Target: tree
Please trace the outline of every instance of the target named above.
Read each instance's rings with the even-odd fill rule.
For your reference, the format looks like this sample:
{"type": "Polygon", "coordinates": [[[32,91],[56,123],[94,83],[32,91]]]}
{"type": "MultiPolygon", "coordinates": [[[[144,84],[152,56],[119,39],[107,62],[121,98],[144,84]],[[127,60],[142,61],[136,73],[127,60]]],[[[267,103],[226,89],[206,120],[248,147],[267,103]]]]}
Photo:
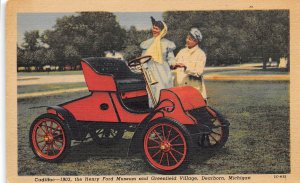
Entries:
{"type": "Polygon", "coordinates": [[[33,65],[35,66],[37,71],[43,70],[42,69],[42,65],[44,64],[45,50],[44,48],[41,48],[33,52],[33,61],[34,61],[33,65]]]}
{"type": "Polygon", "coordinates": [[[25,53],[24,49],[20,48],[17,44],[17,67],[24,67],[26,65],[24,55],[24,51],[25,53]]]}
{"type": "Polygon", "coordinates": [[[29,67],[36,64],[39,65],[35,55],[37,51],[41,48],[40,43],[40,37],[39,32],[38,30],[34,30],[32,31],[26,31],[24,35],[24,42],[22,45],[23,48],[21,48],[17,46],[17,65],[20,66],[24,66],[26,71],[30,71],[29,67]]]}
{"type": "Polygon", "coordinates": [[[27,50],[34,51],[38,49],[40,47],[39,42],[40,34],[39,36],[39,32],[38,30],[35,30],[31,31],[26,31],[24,34],[24,41],[25,41],[23,45],[23,47],[27,50]]]}
{"type": "Polygon", "coordinates": [[[46,49],[44,55],[44,61],[43,65],[55,65],[55,54],[53,49],[49,48],[50,49],[46,49]]]}
{"type": "Polygon", "coordinates": [[[80,58],[100,56],[104,56],[104,51],[113,50],[120,51],[122,48],[126,34],[126,31],[120,27],[119,23],[117,22],[114,14],[106,12],[83,12],[76,16],[66,16],[57,20],[54,30],[49,30],[45,31],[42,37],[42,41],[48,45],[53,50],[57,64],[62,67],[66,64],[75,65],[79,64],[80,58]]]}
{"type": "Polygon", "coordinates": [[[30,71],[30,68],[29,67],[33,65],[34,56],[34,52],[33,52],[29,50],[25,50],[24,53],[24,61],[25,69],[26,71],[30,71]]]}
{"type": "Polygon", "coordinates": [[[124,40],[124,46],[123,44],[124,49],[123,50],[125,59],[130,60],[134,58],[139,57],[142,53],[142,51],[140,47],[140,43],[143,41],[144,41],[150,37],[150,31],[142,30],[138,31],[134,26],[131,26],[129,30],[126,32],[126,36],[124,40]]]}
{"type": "MultiPolygon", "coordinates": [[[[163,18],[168,26],[168,32],[166,38],[175,42],[176,46],[175,54],[185,46],[185,39],[191,27],[197,27],[201,30],[203,37],[200,45],[207,55],[207,65],[225,65],[248,62],[255,58],[261,58],[266,62],[270,56],[275,60],[282,56],[289,57],[289,12],[285,10],[272,10],[268,11],[169,11],[163,13],[163,18]]],[[[58,65],[62,68],[67,64],[74,66],[79,64],[80,58],[104,56],[104,51],[123,51],[125,58],[129,60],[141,55],[140,43],[145,40],[151,37],[150,30],[138,30],[133,26],[127,31],[121,28],[113,13],[105,12],[82,12],[76,15],[66,16],[58,19],[52,30],[46,30],[40,35],[38,31],[31,31],[25,33],[23,48],[18,48],[18,65],[36,65],[40,66],[50,63],[58,65]]]]}
{"type": "Polygon", "coordinates": [[[166,12],[163,14],[164,20],[168,24],[169,30],[167,37],[175,42],[177,48],[175,52],[184,47],[185,42],[184,39],[189,30],[192,26],[200,28],[203,35],[201,46],[207,54],[207,65],[233,64],[250,61],[252,57],[260,57],[266,60],[269,56],[277,59],[282,56],[288,55],[289,51],[289,16],[288,11],[282,10],[275,10],[273,11],[204,11],[166,12]]]}
{"type": "Polygon", "coordinates": [[[65,63],[69,65],[74,67],[75,66],[79,64],[80,64],[80,58],[81,60],[79,53],[75,47],[70,45],[66,45],[63,51],[63,52],[65,59],[65,63]]]}

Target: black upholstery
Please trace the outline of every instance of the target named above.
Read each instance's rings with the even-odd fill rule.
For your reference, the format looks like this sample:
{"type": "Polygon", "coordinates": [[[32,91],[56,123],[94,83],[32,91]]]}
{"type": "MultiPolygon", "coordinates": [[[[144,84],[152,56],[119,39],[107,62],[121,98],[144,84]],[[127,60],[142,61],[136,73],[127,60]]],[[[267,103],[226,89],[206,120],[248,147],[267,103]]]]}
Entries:
{"type": "Polygon", "coordinates": [[[99,74],[112,75],[114,78],[116,82],[119,91],[123,92],[127,91],[131,91],[144,89],[146,88],[144,79],[142,74],[138,74],[131,71],[127,65],[126,61],[118,59],[113,58],[97,57],[90,57],[92,58],[88,58],[82,59],[94,70],[99,74]]]}

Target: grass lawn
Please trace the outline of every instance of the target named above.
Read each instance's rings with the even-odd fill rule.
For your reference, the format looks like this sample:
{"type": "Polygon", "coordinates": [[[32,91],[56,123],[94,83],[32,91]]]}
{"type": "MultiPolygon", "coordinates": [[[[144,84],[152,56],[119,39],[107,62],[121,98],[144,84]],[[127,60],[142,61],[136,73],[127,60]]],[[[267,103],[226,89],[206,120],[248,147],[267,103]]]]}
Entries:
{"type": "Polygon", "coordinates": [[[17,76],[37,76],[52,75],[81,75],[82,73],[82,71],[80,70],[78,71],[59,71],[43,72],[19,72],[18,71],[17,76]]]}
{"type": "MultiPolygon", "coordinates": [[[[231,122],[230,131],[230,135],[227,143],[223,149],[213,152],[201,151],[203,152],[194,152],[191,159],[189,168],[180,174],[267,174],[271,173],[278,174],[290,173],[290,153],[289,144],[290,140],[289,101],[289,82],[285,81],[206,81],[209,98],[209,105],[220,111],[231,122]]],[[[107,147],[101,147],[92,142],[86,142],[79,144],[73,145],[70,152],[62,162],[58,163],[50,163],[39,161],[35,158],[29,146],[29,130],[31,122],[39,115],[45,112],[45,108],[28,109],[31,107],[46,105],[55,105],[87,95],[89,93],[69,93],[67,94],[18,100],[18,175],[128,175],[155,174],[152,170],[147,167],[139,154],[134,156],[126,157],[127,147],[130,142],[128,138],[124,139],[118,144],[107,147]]],[[[130,137],[131,133],[126,132],[125,136],[130,137]]]]}
{"type": "MultiPolygon", "coordinates": [[[[226,149],[226,158],[221,154],[217,154],[220,159],[219,165],[225,165],[229,168],[225,169],[216,166],[218,170],[214,170],[220,173],[287,173],[290,171],[289,166],[289,117],[289,83],[285,81],[257,81],[219,82],[215,81],[208,84],[208,93],[211,99],[208,104],[214,106],[224,114],[231,123],[230,130],[230,137],[226,149]]],[[[215,165],[216,161],[212,161],[210,165],[215,165]]]]}
{"type": "Polygon", "coordinates": [[[17,87],[17,90],[18,94],[29,93],[36,92],[51,91],[65,89],[70,89],[75,88],[86,87],[86,83],[84,82],[79,82],[77,83],[57,83],[53,84],[35,85],[22,85],[17,87]]]}

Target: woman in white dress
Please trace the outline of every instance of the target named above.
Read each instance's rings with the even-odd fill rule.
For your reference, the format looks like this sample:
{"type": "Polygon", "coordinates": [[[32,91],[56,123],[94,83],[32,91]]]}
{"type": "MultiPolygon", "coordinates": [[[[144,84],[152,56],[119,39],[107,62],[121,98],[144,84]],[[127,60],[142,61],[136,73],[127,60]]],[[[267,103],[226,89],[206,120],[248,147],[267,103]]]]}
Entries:
{"type": "Polygon", "coordinates": [[[150,86],[154,96],[155,100],[156,101],[152,101],[151,97],[149,97],[149,107],[154,107],[158,101],[161,89],[169,88],[173,87],[173,83],[172,74],[170,68],[170,66],[175,64],[175,57],[173,51],[176,47],[173,42],[163,38],[167,32],[167,26],[164,22],[160,21],[156,21],[153,17],[151,17],[152,25],[152,29],[151,29],[153,37],[141,43],[140,46],[143,50],[142,55],[148,55],[152,56],[152,60],[149,61],[146,66],[152,74],[157,83],[150,86]]]}

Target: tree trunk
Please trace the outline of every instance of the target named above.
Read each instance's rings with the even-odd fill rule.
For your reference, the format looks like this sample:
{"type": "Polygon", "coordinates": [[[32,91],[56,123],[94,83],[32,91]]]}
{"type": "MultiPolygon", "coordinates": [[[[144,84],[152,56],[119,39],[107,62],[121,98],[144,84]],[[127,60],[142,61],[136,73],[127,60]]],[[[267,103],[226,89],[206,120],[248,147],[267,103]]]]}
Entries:
{"type": "Polygon", "coordinates": [[[267,64],[267,62],[265,58],[263,60],[263,70],[266,70],[267,64]]]}

